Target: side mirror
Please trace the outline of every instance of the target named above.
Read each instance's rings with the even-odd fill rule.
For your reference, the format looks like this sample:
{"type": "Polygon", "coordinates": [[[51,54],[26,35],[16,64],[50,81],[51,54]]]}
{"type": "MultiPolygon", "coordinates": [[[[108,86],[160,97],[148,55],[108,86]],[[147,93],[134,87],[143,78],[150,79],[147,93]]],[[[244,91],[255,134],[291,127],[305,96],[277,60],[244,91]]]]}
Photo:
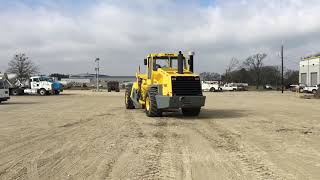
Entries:
{"type": "Polygon", "coordinates": [[[144,59],[144,65],[147,65],[148,64],[147,59],[144,59]]]}

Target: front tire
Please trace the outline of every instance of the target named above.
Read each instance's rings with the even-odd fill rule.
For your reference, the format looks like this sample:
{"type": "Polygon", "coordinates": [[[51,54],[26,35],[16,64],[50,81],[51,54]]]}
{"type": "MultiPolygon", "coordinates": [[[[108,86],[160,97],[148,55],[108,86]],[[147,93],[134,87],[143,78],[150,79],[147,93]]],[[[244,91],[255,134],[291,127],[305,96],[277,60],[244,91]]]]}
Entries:
{"type": "Polygon", "coordinates": [[[212,89],[211,87],[209,91],[211,92],[215,92],[216,91],[214,87],[212,87],[212,89]]]}
{"type": "Polygon", "coordinates": [[[160,111],[157,107],[156,99],[155,97],[157,94],[158,90],[155,88],[150,88],[150,89],[146,98],[145,103],[146,101],[145,107],[145,111],[147,116],[150,117],[161,117],[162,115],[161,109],[160,111]]]}
{"type": "Polygon", "coordinates": [[[188,117],[197,116],[200,114],[201,108],[182,108],[182,112],[184,116],[190,116],[188,117]]]}
{"type": "Polygon", "coordinates": [[[317,90],[313,89],[312,92],[314,94],[318,93],[317,92],[317,90]]]}
{"type": "Polygon", "coordinates": [[[47,95],[47,91],[44,89],[40,89],[39,92],[40,95],[43,96],[47,95]]]}
{"type": "Polygon", "coordinates": [[[131,90],[132,86],[131,88],[130,86],[126,88],[125,95],[125,103],[126,109],[135,109],[135,107],[132,100],[130,96],[131,94],[131,90]]]}

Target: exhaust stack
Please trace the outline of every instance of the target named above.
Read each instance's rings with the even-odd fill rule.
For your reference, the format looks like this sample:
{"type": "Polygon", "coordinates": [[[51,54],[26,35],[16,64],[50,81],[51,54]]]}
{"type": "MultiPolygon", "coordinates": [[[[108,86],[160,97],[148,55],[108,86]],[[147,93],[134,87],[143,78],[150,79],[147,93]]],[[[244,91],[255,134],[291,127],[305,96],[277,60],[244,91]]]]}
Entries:
{"type": "Polygon", "coordinates": [[[183,70],[183,53],[182,55],[181,51],[179,51],[178,58],[178,72],[179,74],[183,74],[184,73],[183,70]]]}
{"type": "Polygon", "coordinates": [[[189,53],[189,68],[190,72],[192,72],[193,74],[194,70],[194,57],[195,53],[192,51],[190,52],[189,53]]]}

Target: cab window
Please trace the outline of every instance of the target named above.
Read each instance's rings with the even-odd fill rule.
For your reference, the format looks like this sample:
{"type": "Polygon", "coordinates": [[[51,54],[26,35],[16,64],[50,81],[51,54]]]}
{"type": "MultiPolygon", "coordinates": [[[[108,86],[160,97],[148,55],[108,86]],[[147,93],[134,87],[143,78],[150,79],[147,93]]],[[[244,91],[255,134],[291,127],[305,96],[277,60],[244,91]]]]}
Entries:
{"type": "Polygon", "coordinates": [[[40,82],[39,78],[33,78],[33,80],[31,81],[36,82],[40,82]]]}

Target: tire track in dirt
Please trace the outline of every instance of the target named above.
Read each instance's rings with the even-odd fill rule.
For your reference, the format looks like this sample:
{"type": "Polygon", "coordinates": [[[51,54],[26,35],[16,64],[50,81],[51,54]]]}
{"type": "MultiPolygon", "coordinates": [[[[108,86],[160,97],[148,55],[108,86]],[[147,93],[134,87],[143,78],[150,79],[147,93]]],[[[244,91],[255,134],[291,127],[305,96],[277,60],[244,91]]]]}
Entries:
{"type": "Polygon", "coordinates": [[[181,147],[181,157],[183,161],[180,168],[184,171],[180,179],[240,179],[244,176],[235,165],[226,161],[225,157],[216,149],[212,147],[212,143],[210,142],[200,134],[198,133],[198,129],[194,128],[199,122],[198,120],[197,122],[190,120],[187,124],[183,123],[180,132],[182,132],[183,140],[181,147]]]}
{"type": "MultiPolygon", "coordinates": [[[[141,129],[135,121],[133,114],[128,110],[124,110],[123,114],[125,119],[128,120],[124,123],[129,127],[124,128],[125,131],[129,129],[133,131],[127,132],[131,136],[125,136],[121,139],[120,140],[125,142],[125,147],[114,148],[118,150],[112,157],[110,161],[106,164],[106,168],[104,170],[103,177],[100,178],[107,179],[111,179],[111,175],[113,171],[113,169],[115,165],[118,161],[122,155],[126,151],[128,150],[128,146],[131,141],[131,139],[135,138],[135,136],[139,136],[140,135],[142,131],[141,129]]],[[[121,144],[119,143],[121,142],[117,143],[115,144],[121,144]]]]}
{"type": "Polygon", "coordinates": [[[170,119],[166,117],[162,117],[164,118],[157,119],[157,121],[155,125],[158,129],[156,134],[153,135],[160,139],[158,140],[161,142],[161,146],[162,148],[157,162],[159,167],[159,172],[157,178],[162,179],[176,179],[177,173],[178,175],[177,169],[177,165],[176,165],[178,160],[177,153],[179,148],[178,137],[177,135],[173,133],[171,128],[170,119]],[[175,144],[173,143],[176,142],[175,144]]]}
{"type": "MultiPolygon", "coordinates": [[[[108,129],[108,134],[98,137],[84,145],[86,148],[82,150],[81,154],[87,154],[83,157],[78,155],[78,162],[74,164],[69,168],[65,169],[65,173],[70,172],[74,172],[68,176],[78,179],[79,178],[99,179],[103,179],[108,178],[112,171],[113,167],[117,160],[121,155],[127,149],[128,139],[130,137],[128,134],[127,129],[133,129],[131,123],[128,119],[131,119],[126,116],[123,119],[127,120],[118,124],[118,128],[108,129]],[[83,163],[88,165],[80,165],[81,170],[75,170],[74,167],[79,167],[79,162],[83,163]],[[87,156],[91,157],[89,161],[81,160],[87,156]],[[106,140],[109,146],[105,146],[106,140]]],[[[118,112],[116,111],[115,115],[117,114],[123,114],[123,112],[118,112]]]]}
{"type": "Polygon", "coordinates": [[[237,163],[242,166],[244,173],[252,173],[256,178],[261,179],[284,179],[289,176],[278,169],[272,163],[262,159],[259,155],[262,152],[256,153],[257,149],[251,149],[255,147],[251,147],[240,143],[241,136],[230,131],[212,122],[204,121],[206,127],[211,129],[209,131],[204,128],[199,129],[193,126],[192,129],[210,142],[212,147],[221,151],[225,151],[225,154],[227,154],[231,160],[237,163]]]}
{"type": "Polygon", "coordinates": [[[155,179],[160,177],[160,161],[162,154],[164,150],[164,144],[167,138],[166,134],[165,133],[165,128],[163,128],[164,124],[157,122],[156,130],[155,131],[152,135],[154,137],[151,137],[153,141],[152,144],[146,144],[147,149],[146,150],[142,155],[143,163],[143,168],[141,173],[140,171],[134,179],[155,179]]]}
{"type": "Polygon", "coordinates": [[[124,153],[124,157],[120,157],[119,161],[113,165],[118,169],[110,177],[114,179],[175,179],[176,173],[176,167],[174,157],[174,153],[177,152],[172,152],[175,146],[172,142],[170,133],[168,127],[167,119],[163,118],[144,118],[146,117],[144,113],[138,110],[130,111],[134,117],[134,123],[132,123],[136,128],[135,137],[130,144],[130,147],[127,152],[124,153]],[[119,168],[125,168],[120,173],[119,168]],[[127,160],[130,159],[130,162],[127,160]]]}
{"type": "MultiPolygon", "coordinates": [[[[54,144],[50,145],[50,140],[55,139],[60,136],[66,136],[67,134],[70,136],[76,136],[79,130],[78,126],[82,123],[86,123],[91,121],[91,119],[87,121],[81,121],[81,123],[76,123],[71,126],[67,126],[63,127],[63,130],[56,129],[52,131],[46,133],[45,136],[41,136],[19,145],[12,148],[6,149],[6,151],[2,151],[3,154],[7,151],[19,151],[24,149],[20,147],[26,146],[29,150],[30,148],[30,153],[25,154],[19,157],[12,159],[13,157],[6,158],[11,162],[16,162],[16,163],[8,166],[8,162],[3,164],[7,166],[1,173],[0,178],[5,177],[13,177],[15,173],[23,169],[27,166],[31,171],[29,175],[33,177],[38,174],[41,178],[48,174],[46,170],[50,169],[59,173],[58,169],[64,169],[64,172],[59,172],[67,174],[66,172],[76,166],[81,160],[81,156],[76,159],[71,159],[67,157],[72,157],[81,152],[82,151],[77,150],[76,144],[71,146],[66,143],[57,151],[51,152],[51,155],[46,157],[42,157],[38,159],[36,165],[30,165],[30,161],[34,161],[34,156],[31,152],[36,145],[41,143],[48,142],[47,147],[55,149],[56,148],[54,144]],[[40,172],[35,172],[34,166],[36,166],[40,172]],[[68,159],[74,162],[65,164],[68,159]],[[65,167],[70,163],[70,167],[65,167]],[[8,172],[9,168],[11,173],[8,172]]],[[[125,132],[126,135],[126,129],[133,129],[128,127],[129,123],[126,121],[118,124],[120,128],[114,128],[114,131],[108,131],[112,136],[101,136],[90,142],[86,141],[88,142],[83,146],[93,147],[88,144],[98,144],[99,141],[103,142],[104,139],[110,140],[119,138],[126,139],[128,136],[123,136],[121,132],[125,132]],[[118,129],[121,129],[120,133],[118,129]],[[117,135],[121,134],[120,136],[117,135]]],[[[112,143],[117,145],[120,144],[119,140],[112,143]]],[[[125,149],[118,146],[115,146],[114,149],[125,149]]],[[[115,153],[110,153],[109,156],[112,157],[115,153]]],[[[23,153],[27,153],[26,152],[25,148],[23,153]]],[[[109,167],[113,163],[109,163],[109,167]]],[[[99,115],[100,118],[104,116],[99,115]]],[[[103,158],[98,156],[99,159],[103,158]]]]}
{"type": "MultiPolygon", "coordinates": [[[[0,172],[4,172],[6,173],[1,173],[0,178],[5,177],[9,177],[14,176],[15,173],[26,167],[28,163],[26,163],[35,157],[35,156],[36,149],[41,149],[42,147],[37,145],[44,142],[48,146],[51,142],[51,141],[54,137],[61,136],[62,132],[57,133],[53,132],[51,132],[46,135],[41,137],[33,138],[26,142],[19,143],[9,147],[0,152],[0,158],[5,161],[4,162],[0,167],[0,172]]],[[[67,132],[74,132],[74,129],[71,129],[67,132]]],[[[37,172],[32,172],[33,174],[37,174],[37,172]]]]}

